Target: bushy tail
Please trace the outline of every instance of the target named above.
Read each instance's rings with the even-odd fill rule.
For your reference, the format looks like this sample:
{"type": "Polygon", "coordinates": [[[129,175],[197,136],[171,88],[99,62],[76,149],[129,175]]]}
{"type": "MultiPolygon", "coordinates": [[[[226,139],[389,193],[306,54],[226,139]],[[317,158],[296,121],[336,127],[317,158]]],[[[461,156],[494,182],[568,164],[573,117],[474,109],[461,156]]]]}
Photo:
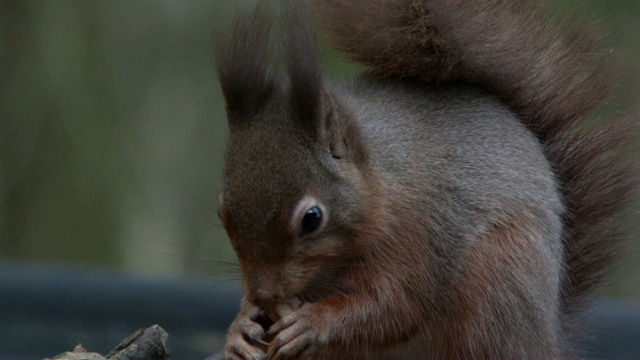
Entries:
{"type": "Polygon", "coordinates": [[[603,272],[615,257],[624,232],[612,222],[629,205],[630,193],[635,188],[635,178],[622,149],[628,138],[631,121],[624,120],[585,122],[584,117],[604,103],[617,83],[618,69],[616,58],[611,50],[600,48],[600,36],[593,25],[579,26],[572,21],[552,19],[544,8],[528,1],[520,0],[317,0],[317,9],[331,42],[354,60],[368,65],[371,73],[384,78],[413,78],[427,83],[462,82],[477,84],[496,94],[516,112],[545,145],[548,157],[555,167],[568,211],[565,217],[566,278],[563,290],[563,310],[568,319],[579,310],[584,298],[600,280],[603,272]]]}

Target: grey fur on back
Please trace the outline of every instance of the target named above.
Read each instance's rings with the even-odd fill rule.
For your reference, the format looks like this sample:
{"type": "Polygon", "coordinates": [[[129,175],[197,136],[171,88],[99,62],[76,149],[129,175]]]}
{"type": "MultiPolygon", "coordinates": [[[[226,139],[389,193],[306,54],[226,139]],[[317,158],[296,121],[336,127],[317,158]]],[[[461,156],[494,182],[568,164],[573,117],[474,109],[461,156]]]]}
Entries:
{"type": "Polygon", "coordinates": [[[586,300],[617,258],[627,235],[627,227],[619,221],[637,195],[638,167],[629,161],[629,145],[637,129],[637,116],[621,115],[600,116],[596,121],[587,122],[585,117],[605,104],[618,83],[621,70],[619,51],[602,46],[606,34],[599,25],[573,15],[552,19],[543,1],[523,0],[480,0],[476,1],[424,0],[379,1],[375,0],[318,0],[313,2],[332,44],[346,53],[350,58],[369,66],[369,72],[378,79],[410,79],[427,84],[465,83],[478,85],[495,95],[512,110],[539,140],[545,155],[554,170],[566,211],[563,216],[564,277],[561,290],[563,325],[568,333],[573,333],[586,300]]]}
{"type": "MultiPolygon", "coordinates": [[[[357,123],[381,180],[390,192],[418,211],[435,219],[424,230],[428,238],[438,242],[429,245],[448,257],[430,260],[438,263],[432,275],[437,278],[442,289],[457,285],[455,278],[479,240],[494,224],[511,221],[514,215],[530,212],[536,219],[529,224],[518,224],[527,227],[535,247],[527,260],[528,265],[509,267],[511,277],[505,276],[505,287],[492,301],[492,305],[509,304],[510,308],[502,310],[496,321],[521,322],[522,333],[501,338],[502,345],[514,348],[513,352],[495,352],[491,356],[518,356],[525,358],[568,356],[569,352],[561,342],[541,338],[548,334],[561,334],[561,324],[559,320],[561,279],[563,275],[563,225],[561,219],[565,211],[556,177],[539,141],[514,113],[494,96],[479,88],[467,85],[426,86],[405,81],[377,80],[365,76],[337,86],[334,92],[342,107],[357,123]],[[540,342],[549,344],[548,352],[534,352],[540,342]]],[[[445,306],[459,306],[449,297],[445,306]]],[[[487,267],[494,259],[486,258],[487,267]]]]}

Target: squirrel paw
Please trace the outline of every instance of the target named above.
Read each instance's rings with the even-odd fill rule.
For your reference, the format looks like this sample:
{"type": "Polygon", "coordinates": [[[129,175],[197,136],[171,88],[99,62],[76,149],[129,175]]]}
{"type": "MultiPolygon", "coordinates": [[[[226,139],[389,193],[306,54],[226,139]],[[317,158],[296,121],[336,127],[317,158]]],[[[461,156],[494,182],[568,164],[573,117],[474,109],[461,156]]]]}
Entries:
{"type": "Polygon", "coordinates": [[[268,336],[273,337],[266,356],[270,360],[297,359],[317,359],[321,358],[322,351],[326,348],[327,336],[322,336],[326,333],[321,325],[325,323],[318,313],[313,310],[314,306],[303,306],[303,307],[287,315],[271,326],[268,332],[268,336]]]}
{"type": "Polygon", "coordinates": [[[230,327],[227,336],[227,340],[225,348],[225,360],[263,360],[267,358],[264,350],[269,343],[264,342],[265,335],[265,331],[263,327],[258,321],[261,314],[259,309],[255,308],[245,313],[240,313],[236,318],[230,327]]]}

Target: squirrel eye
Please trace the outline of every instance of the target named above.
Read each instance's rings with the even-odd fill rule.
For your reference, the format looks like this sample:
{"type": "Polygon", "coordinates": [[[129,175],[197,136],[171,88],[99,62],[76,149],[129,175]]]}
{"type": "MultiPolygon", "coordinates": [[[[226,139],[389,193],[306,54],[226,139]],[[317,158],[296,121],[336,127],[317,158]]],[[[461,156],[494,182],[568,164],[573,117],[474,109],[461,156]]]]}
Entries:
{"type": "Polygon", "coordinates": [[[322,221],[322,213],[321,209],[317,206],[313,206],[305,212],[305,214],[302,220],[302,234],[303,236],[313,232],[319,227],[322,221]]]}

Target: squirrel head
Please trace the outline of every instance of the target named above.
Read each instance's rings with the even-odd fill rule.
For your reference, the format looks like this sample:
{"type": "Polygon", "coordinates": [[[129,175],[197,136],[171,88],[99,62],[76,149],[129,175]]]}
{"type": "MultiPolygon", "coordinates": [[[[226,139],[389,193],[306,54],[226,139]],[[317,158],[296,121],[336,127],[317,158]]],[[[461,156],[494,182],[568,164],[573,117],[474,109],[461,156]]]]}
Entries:
{"type": "Polygon", "coordinates": [[[253,13],[237,16],[230,34],[218,40],[215,62],[225,100],[230,134],[225,155],[222,192],[219,203],[219,214],[239,259],[245,293],[248,300],[259,306],[267,306],[296,297],[310,302],[338,286],[331,281],[332,275],[357,255],[355,236],[366,221],[371,206],[364,181],[368,166],[367,154],[357,127],[325,86],[314,36],[308,20],[298,7],[289,6],[285,11],[283,38],[283,70],[276,71],[270,38],[271,21],[264,1],[253,13]]]}

